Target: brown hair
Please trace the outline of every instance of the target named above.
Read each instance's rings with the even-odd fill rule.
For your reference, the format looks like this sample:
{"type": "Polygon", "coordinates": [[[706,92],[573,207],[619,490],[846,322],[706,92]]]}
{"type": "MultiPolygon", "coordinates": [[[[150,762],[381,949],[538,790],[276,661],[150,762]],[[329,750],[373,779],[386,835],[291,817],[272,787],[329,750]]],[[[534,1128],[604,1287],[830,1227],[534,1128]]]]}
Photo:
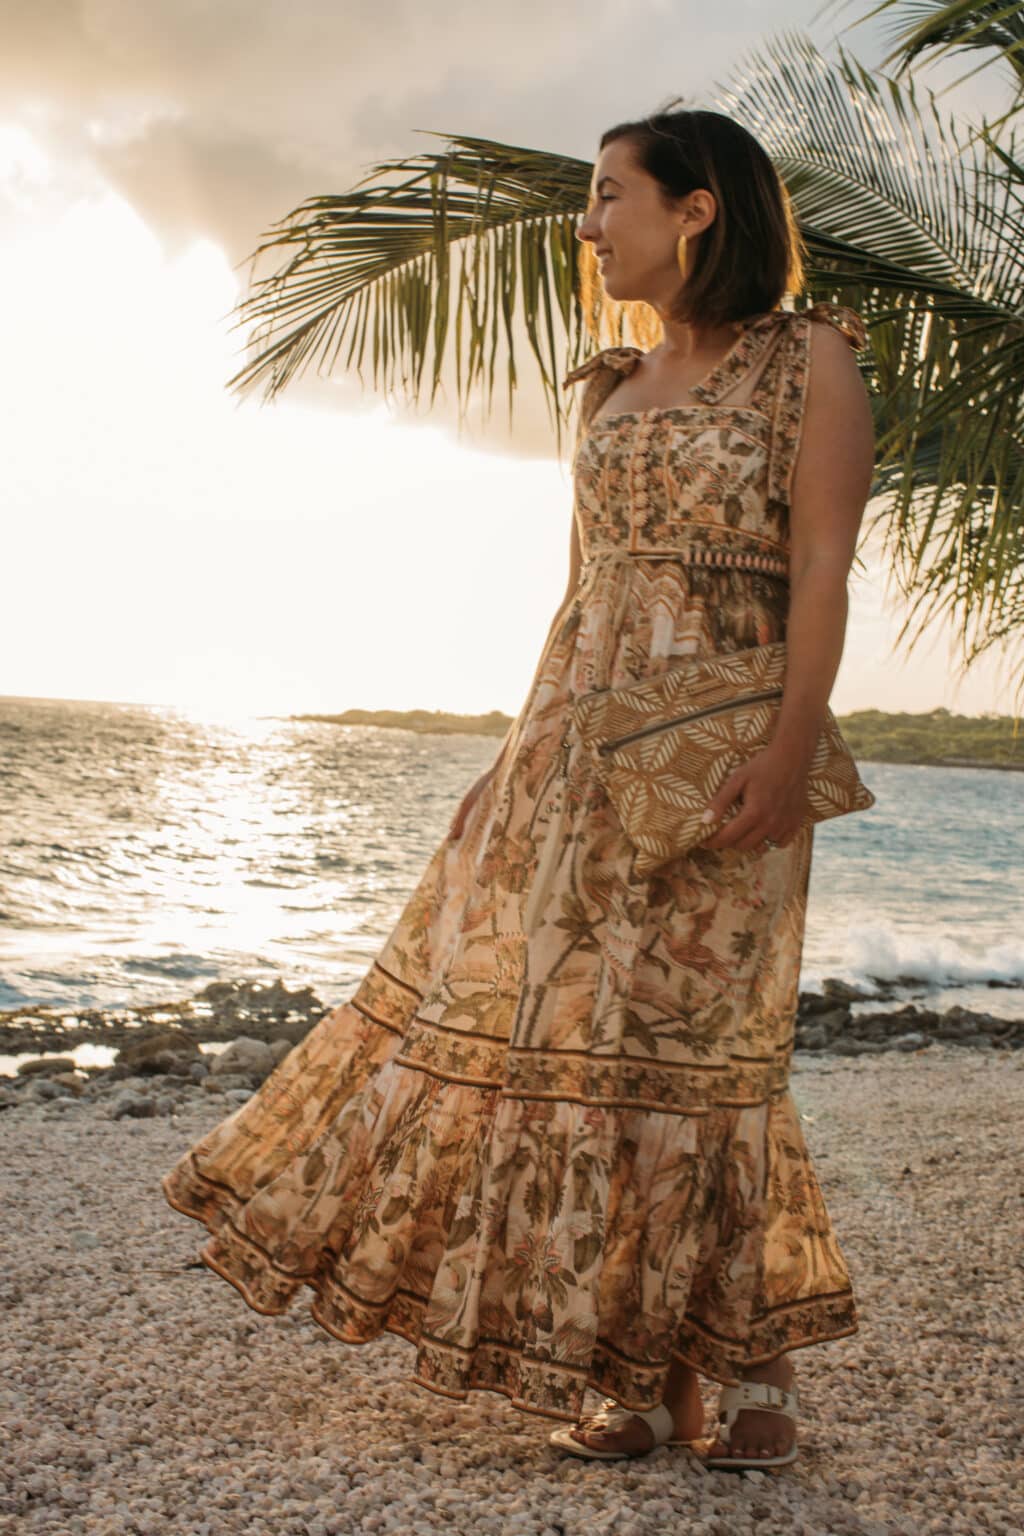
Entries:
{"type": "Polygon", "coordinates": [[[746,128],[726,115],[708,110],[667,110],[611,127],[601,135],[600,149],[615,139],[628,138],[638,165],[658,182],[665,205],[700,187],[713,193],[717,203],[716,218],[700,237],[696,262],[669,316],[678,322],[722,325],[775,309],[785,295],[799,294],[804,285],[803,244],[786,188],[766,151],[746,128]]]}

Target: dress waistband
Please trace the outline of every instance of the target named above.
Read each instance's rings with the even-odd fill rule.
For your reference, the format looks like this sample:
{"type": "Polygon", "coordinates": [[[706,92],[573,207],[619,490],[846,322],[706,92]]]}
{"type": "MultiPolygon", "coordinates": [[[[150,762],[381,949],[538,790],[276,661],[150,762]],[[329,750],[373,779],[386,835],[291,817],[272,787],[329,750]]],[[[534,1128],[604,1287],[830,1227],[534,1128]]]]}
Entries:
{"type": "Polygon", "coordinates": [[[748,570],[789,579],[789,561],[783,557],[734,550],[709,548],[705,546],[683,546],[664,551],[633,551],[622,548],[612,547],[598,551],[582,560],[581,570],[586,571],[596,560],[611,559],[634,560],[671,560],[678,563],[710,566],[714,568],[748,570]]]}

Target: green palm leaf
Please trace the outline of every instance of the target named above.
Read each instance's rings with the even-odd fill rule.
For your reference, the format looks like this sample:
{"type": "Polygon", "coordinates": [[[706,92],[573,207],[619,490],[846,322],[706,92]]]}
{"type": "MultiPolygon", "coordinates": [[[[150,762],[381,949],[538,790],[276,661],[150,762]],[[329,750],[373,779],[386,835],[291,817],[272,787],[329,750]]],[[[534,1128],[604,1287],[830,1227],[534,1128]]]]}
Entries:
{"type": "Polygon", "coordinates": [[[1024,170],[1012,150],[941,117],[930,92],[923,108],[910,81],[906,87],[867,71],[840,46],[836,64],[827,63],[805,36],[787,35],[752,53],[715,104],[745,124],[764,144],[790,190],[809,252],[808,281],[814,294],[862,309],[871,331],[870,373],[877,438],[876,510],[867,531],[880,529],[897,581],[912,605],[899,637],[916,644],[940,616],[952,619],[962,641],[965,667],[986,648],[1024,633],[1024,289],[1024,170]]]}
{"type": "MultiPolygon", "coordinates": [[[[875,412],[878,460],[875,490],[882,506],[869,528],[881,526],[894,572],[913,605],[914,644],[940,613],[956,621],[968,662],[992,643],[1021,635],[1024,616],[1024,430],[1020,402],[1024,397],[1024,172],[1013,148],[941,117],[930,92],[920,106],[914,87],[865,70],[841,47],[837,62],[827,61],[804,35],[784,33],[750,56],[712,105],[744,122],[765,146],[787,184],[807,250],[808,298],[850,304],[864,314],[872,344],[862,361],[875,412]]],[[[510,413],[519,379],[513,339],[519,316],[562,444],[559,378],[589,350],[597,315],[580,293],[581,263],[574,223],[586,205],[593,166],[574,157],[453,135],[442,150],[376,166],[350,193],[309,199],[278,224],[251,258],[280,249],[287,255],[281,270],[256,284],[240,307],[240,323],[254,322],[258,352],[229,383],[243,390],[262,378],[271,399],[307,363],[361,371],[368,361],[375,389],[435,399],[446,361],[453,365],[461,414],[476,387],[491,407],[496,369],[503,355],[510,413]]],[[[627,333],[646,306],[619,306],[610,341],[644,338],[627,333]]]]}
{"type": "MultiPolygon", "coordinates": [[[[1019,0],[987,0],[980,4],[973,0],[881,0],[873,9],[860,18],[860,25],[882,12],[896,12],[896,23],[889,33],[896,46],[882,62],[883,66],[898,58],[897,77],[907,73],[915,62],[927,55],[937,58],[949,53],[981,50],[988,52],[995,51],[1008,66],[1016,81],[1015,95],[1006,116],[1012,116],[1024,105],[1024,11],[1019,0]]],[[[992,60],[984,59],[954,83],[959,84],[990,64],[992,60]]],[[[833,0],[817,14],[822,15],[835,8],[833,0]]]]}
{"type": "MultiPolygon", "coordinates": [[[[350,193],[310,198],[281,221],[251,256],[254,262],[269,248],[291,252],[280,271],[255,283],[239,309],[239,323],[255,323],[251,341],[262,348],[228,383],[242,393],[262,376],[269,400],[310,360],[332,368],[348,341],[342,364],[361,378],[364,361],[371,363],[373,386],[387,394],[400,382],[418,400],[427,368],[432,404],[439,386],[454,316],[453,358],[461,413],[475,385],[486,380],[488,410],[492,400],[496,364],[504,342],[509,404],[518,383],[512,323],[518,305],[546,393],[557,407],[562,369],[580,360],[579,346],[568,362],[557,351],[560,332],[585,340],[577,293],[575,220],[587,202],[591,165],[569,157],[455,135],[443,151],[380,164],[350,193]]],[[[554,418],[561,446],[561,414],[554,418]]]]}

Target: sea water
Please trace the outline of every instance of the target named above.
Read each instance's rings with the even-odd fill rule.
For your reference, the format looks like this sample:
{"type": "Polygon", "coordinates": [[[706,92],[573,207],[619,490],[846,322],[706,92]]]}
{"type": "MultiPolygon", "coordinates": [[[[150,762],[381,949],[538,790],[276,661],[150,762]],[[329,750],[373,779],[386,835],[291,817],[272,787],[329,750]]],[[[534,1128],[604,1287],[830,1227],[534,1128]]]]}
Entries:
{"type": "MultiPolygon", "coordinates": [[[[496,759],[500,739],[250,716],[205,718],[168,706],[0,698],[0,1009],[35,1003],[69,1008],[139,1005],[183,998],[213,980],[281,980],[290,987],[312,986],[327,1008],[347,999],[379,951],[470,784],[496,759]]],[[[941,1009],[956,1003],[1007,1018],[1024,1015],[1024,774],[990,769],[939,768],[860,761],[862,776],[878,799],[872,809],[816,826],[800,986],[813,991],[829,975],[873,991],[880,982],[896,983],[894,998],[941,1009]]]]}

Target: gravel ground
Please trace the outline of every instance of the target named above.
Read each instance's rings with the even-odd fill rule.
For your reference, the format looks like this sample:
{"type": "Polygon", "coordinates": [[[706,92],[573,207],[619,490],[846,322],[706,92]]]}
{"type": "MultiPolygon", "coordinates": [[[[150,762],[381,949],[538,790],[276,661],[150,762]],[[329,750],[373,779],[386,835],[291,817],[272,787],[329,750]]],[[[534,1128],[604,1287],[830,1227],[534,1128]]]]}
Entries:
{"type": "MultiPolygon", "coordinates": [[[[331,1536],[375,1532],[567,1536],[713,1533],[717,1536],[883,1536],[887,1533],[1019,1532],[1024,1528],[1021,1429],[1022,1198],[1020,1138],[1024,1053],[937,1046],[876,1058],[799,1054],[791,1084],[858,1296],[860,1333],[793,1355],[804,1404],[798,1463],[778,1474],[706,1472],[688,1450],[661,1448],[647,1457],[603,1464],[565,1456],[546,1444],[551,1421],[517,1411],[499,1394],[479,1392],[456,1404],[407,1381],[414,1346],[389,1334],[359,1348],[336,1341],[311,1320],[306,1289],[283,1318],[262,1318],[196,1258],[205,1229],[166,1206],[158,1178],[231,1105],[198,1089],[172,1117],[114,1120],[104,1101],[27,1103],[0,1113],[6,1243],[0,1285],[5,1323],[0,1361],[0,1532],[159,1536],[331,1536]]],[[[705,1382],[709,1432],[718,1389],[705,1382]]]]}

